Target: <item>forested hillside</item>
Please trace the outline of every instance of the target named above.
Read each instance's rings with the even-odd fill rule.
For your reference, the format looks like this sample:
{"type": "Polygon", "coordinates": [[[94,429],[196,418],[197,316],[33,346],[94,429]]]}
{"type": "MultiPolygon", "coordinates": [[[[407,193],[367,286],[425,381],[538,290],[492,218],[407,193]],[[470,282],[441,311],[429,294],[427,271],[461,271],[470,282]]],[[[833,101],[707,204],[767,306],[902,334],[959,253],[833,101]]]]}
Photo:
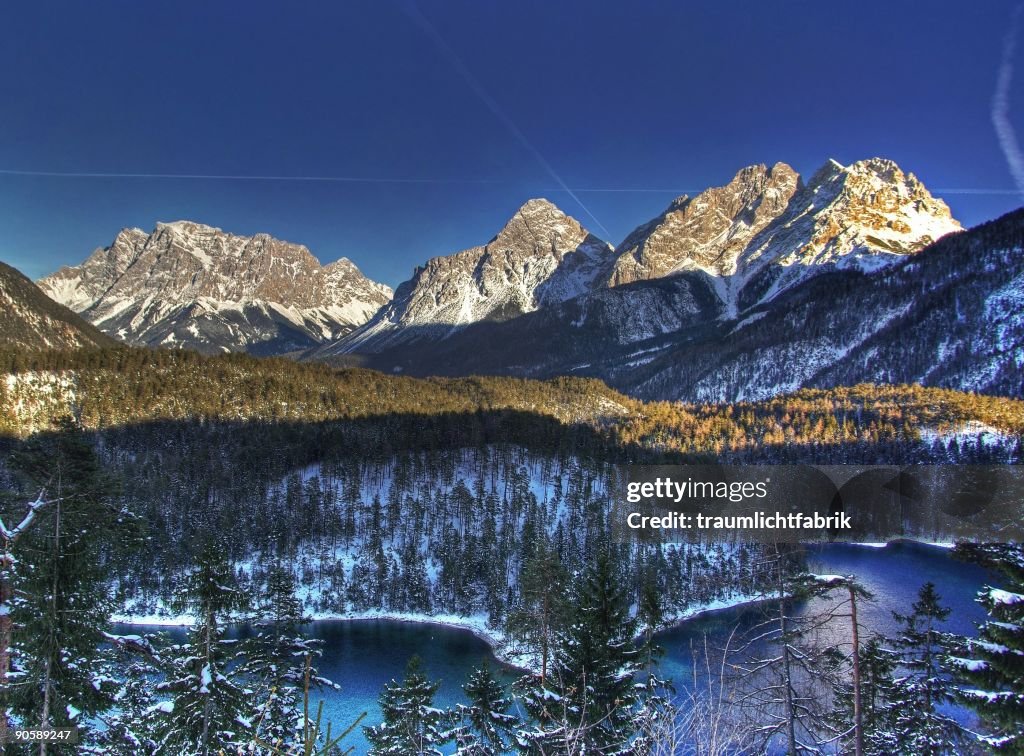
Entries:
{"type": "Polygon", "coordinates": [[[0,348],[33,349],[73,349],[81,347],[112,347],[116,342],[66,307],[50,299],[33,282],[11,266],[0,262],[0,348]]]}
{"type": "MultiPolygon", "coordinates": [[[[169,605],[177,576],[192,564],[205,537],[215,534],[235,564],[249,564],[247,581],[262,579],[254,565],[272,557],[292,563],[306,590],[307,609],[333,613],[370,608],[506,616],[513,606],[523,557],[543,533],[567,564],[582,567],[595,545],[608,540],[612,503],[606,493],[622,463],[724,462],[901,464],[917,462],[1002,462],[1021,459],[1024,401],[914,386],[860,386],[830,390],[808,390],[762,402],[707,405],[643,403],[619,394],[594,379],[531,380],[508,378],[418,379],[238,355],[208,357],[189,352],[114,349],[76,352],[6,352],[0,394],[5,447],[9,452],[62,436],[66,416],[86,431],[110,474],[122,481],[121,506],[145,524],[148,540],[117,560],[122,598],[144,614],[169,605]],[[476,580],[495,565],[505,565],[486,587],[460,587],[462,579],[476,580]],[[422,587],[414,598],[402,587],[410,581],[422,587]]],[[[633,582],[650,569],[625,569],[633,582]]],[[[711,562],[727,569],[725,553],[711,562]]]]}
{"type": "MultiPolygon", "coordinates": [[[[500,655],[539,672],[521,695],[526,706],[546,694],[544,669],[563,670],[575,631],[599,638],[571,618],[595,569],[616,592],[619,640],[645,635],[695,611],[779,592],[779,560],[765,544],[625,541],[617,534],[617,487],[625,463],[702,461],[862,463],[1003,462],[1021,459],[1024,401],[913,386],[873,386],[803,391],[761,402],[703,405],[639,402],[592,379],[412,378],[245,356],[118,348],[71,352],[7,350],[1,356],[0,415],[4,522],[19,522],[28,503],[50,494],[70,503],[42,511],[37,528],[18,546],[21,560],[7,577],[19,588],[12,616],[20,628],[55,622],[46,582],[53,568],[74,576],[56,598],[60,606],[85,607],[78,623],[63,630],[53,653],[20,631],[13,636],[12,672],[52,683],[62,712],[105,712],[113,727],[87,736],[112,752],[159,751],[161,739],[189,738],[191,723],[204,722],[204,673],[188,660],[204,656],[225,697],[259,678],[268,652],[219,640],[228,621],[273,621],[278,635],[259,635],[289,659],[295,681],[294,655],[309,651],[299,638],[284,643],[281,627],[295,627],[304,616],[411,616],[467,624],[491,639],[500,655]],[[188,644],[151,649],[149,640],[104,635],[110,617],[197,622],[188,644]],[[88,674],[72,666],[46,671],[39,660],[65,660],[71,646],[88,662],[88,674]],[[101,647],[115,642],[116,661],[101,647]],[[155,690],[143,688],[148,679],[162,680],[155,690]]],[[[302,689],[293,684],[273,722],[293,722],[302,689]]],[[[26,721],[39,720],[39,699],[27,694],[13,710],[26,721]]],[[[632,738],[646,706],[638,702],[615,736],[632,738]]],[[[540,728],[526,739],[551,736],[540,708],[522,726],[540,728]]],[[[217,712],[248,711],[238,696],[218,704],[217,712]]],[[[234,743],[235,723],[226,721],[215,737],[234,743]]],[[[786,571],[802,568],[798,553],[786,571]]]]}
{"type": "Polygon", "coordinates": [[[202,356],[191,351],[124,349],[35,353],[15,351],[0,352],[0,364],[8,377],[2,389],[3,430],[19,433],[48,424],[47,415],[72,412],[86,428],[98,429],[157,420],[234,420],[310,422],[417,414],[429,415],[496,409],[516,409],[553,417],[568,423],[585,421],[597,425],[603,418],[627,414],[640,404],[591,379],[560,379],[544,382],[516,379],[425,380],[390,376],[367,370],[337,370],[318,365],[302,365],[283,359],[260,359],[244,355],[202,356]]]}
{"type": "Polygon", "coordinates": [[[85,429],[104,430],[165,421],[220,421],[292,428],[314,425],[322,432],[340,428],[333,421],[405,430],[402,435],[386,435],[388,448],[415,447],[426,442],[450,446],[474,443],[484,436],[494,441],[528,438],[533,429],[548,428],[553,435],[536,436],[558,444],[558,435],[639,457],[677,453],[751,459],[779,454],[785,459],[822,456],[826,450],[834,463],[867,446],[903,445],[878,452],[894,461],[921,447],[983,437],[1011,449],[1024,428],[1024,401],[920,386],[859,386],[826,390],[809,389],[763,401],[699,405],[667,402],[644,403],[621,394],[594,379],[558,378],[545,381],[500,377],[414,379],[364,370],[235,355],[209,357],[177,350],[110,349],[73,352],[0,351],[0,365],[7,377],[0,385],[0,431],[16,437],[53,427],[54,418],[71,414],[85,429]]]}

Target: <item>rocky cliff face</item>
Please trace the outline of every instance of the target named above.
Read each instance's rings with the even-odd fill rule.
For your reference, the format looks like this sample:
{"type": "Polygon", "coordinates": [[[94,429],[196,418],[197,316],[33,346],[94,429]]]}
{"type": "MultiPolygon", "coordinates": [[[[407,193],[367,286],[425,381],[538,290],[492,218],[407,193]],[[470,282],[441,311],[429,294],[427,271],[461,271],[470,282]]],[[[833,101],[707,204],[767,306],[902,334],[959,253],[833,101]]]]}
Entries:
{"type": "Polygon", "coordinates": [[[728,288],[738,296],[740,308],[768,299],[787,288],[819,272],[835,269],[877,270],[918,251],[944,236],[962,228],[941,199],[934,198],[912,173],[904,173],[893,161],[876,158],[844,166],[831,160],[817,171],[804,188],[793,196],[785,213],[755,237],[736,261],[735,281],[728,288]]]}
{"type": "Polygon", "coordinates": [[[489,244],[426,262],[398,291],[393,301],[362,328],[317,352],[321,358],[345,354],[381,354],[415,342],[435,343],[474,323],[505,321],[582,297],[580,316],[597,308],[608,314],[631,302],[616,318],[616,339],[642,340],[648,334],[732,319],[816,275],[843,269],[878,270],[961,228],[942,201],[932,197],[920,181],[890,161],[876,158],[844,166],[829,160],[807,183],[786,163],[743,167],[727,185],[675,200],[662,214],[635,230],[613,251],[547,200],[528,201],[489,244]],[[680,275],[697,276],[674,301],[683,309],[669,314],[663,298],[634,293],[623,299],[589,296],[600,290],[680,275]],[[644,301],[657,301],[654,311],[645,310],[644,301]]]}
{"type": "Polygon", "coordinates": [[[709,274],[729,317],[816,274],[837,268],[878,269],[918,250],[960,227],[943,201],[934,198],[913,174],[906,174],[892,161],[876,158],[845,166],[830,160],[804,185],[793,169],[782,163],[745,167],[727,185],[676,200],[663,214],[633,232],[616,250],[617,258],[607,280],[611,286],[694,270],[709,274]]]}
{"type": "Polygon", "coordinates": [[[783,163],[745,167],[726,185],[674,201],[664,213],[636,230],[615,250],[546,200],[529,200],[487,244],[427,261],[395,294],[365,278],[347,259],[322,268],[306,248],[263,236],[241,237],[192,223],[160,224],[152,234],[128,229],[82,264],[42,280],[46,291],[124,341],[156,345],[184,345],[205,350],[242,349],[265,354],[303,350],[311,358],[348,361],[419,374],[499,373],[538,376],[577,374],[598,376],[625,390],[649,398],[709,400],[761,397],[800,386],[863,380],[915,380],[972,389],[1006,391],[1020,365],[1019,253],[1000,255],[992,239],[1007,238],[1005,249],[1018,250],[1019,216],[981,232],[942,238],[960,229],[944,203],[893,162],[875,158],[844,166],[830,160],[806,182],[783,163]],[[983,254],[964,254],[965,244],[981,245],[983,254]],[[968,300],[982,315],[965,310],[968,300]],[[902,341],[913,330],[914,344],[902,341]]]}
{"type": "Polygon", "coordinates": [[[483,321],[502,321],[579,296],[601,285],[601,277],[612,259],[612,248],[545,199],[533,199],[524,204],[489,243],[448,256],[436,257],[417,269],[411,279],[399,287],[392,302],[365,325],[326,351],[336,354],[358,351],[377,351],[419,338],[442,339],[466,325],[483,321]]]}
{"type": "Polygon", "coordinates": [[[267,235],[239,236],[200,224],[183,221],[158,225],[150,235],[134,228],[121,231],[109,247],[96,250],[82,265],[62,269],[38,282],[48,296],[78,312],[105,332],[131,344],[186,346],[204,351],[246,350],[263,353],[282,353],[338,338],[363,323],[390,299],[391,290],[366,278],[345,258],[322,267],[306,247],[277,240],[267,235]]]}
{"type": "Polygon", "coordinates": [[[399,348],[363,356],[366,366],[418,375],[498,374],[543,378],[561,375],[594,376],[638,398],[701,402],[731,402],[763,399],[803,387],[824,388],[862,383],[915,383],[1019,397],[1024,395],[1024,213],[1022,209],[977,228],[949,235],[912,255],[895,255],[895,262],[873,270],[837,265],[804,279],[773,298],[729,319],[707,273],[693,271],[605,288],[503,323],[475,323],[442,341],[430,344],[408,343],[399,348]]]}
{"type": "Polygon", "coordinates": [[[727,185],[709,189],[692,198],[684,195],[673,202],[661,215],[632,232],[616,250],[617,258],[608,279],[611,286],[666,276],[680,271],[698,269],[720,277],[735,272],[737,258],[750,244],[751,240],[785,212],[792,197],[802,186],[799,175],[785,163],[778,163],[769,168],[764,165],[750,166],[739,171],[727,185]]]}

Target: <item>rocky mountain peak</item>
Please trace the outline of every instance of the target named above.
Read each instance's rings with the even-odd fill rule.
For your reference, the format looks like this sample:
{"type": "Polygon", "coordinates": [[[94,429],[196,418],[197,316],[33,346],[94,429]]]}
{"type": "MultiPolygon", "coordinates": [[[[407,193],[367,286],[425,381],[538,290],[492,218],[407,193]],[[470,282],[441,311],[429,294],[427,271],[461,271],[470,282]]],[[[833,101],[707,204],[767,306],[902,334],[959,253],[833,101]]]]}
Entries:
{"type": "Polygon", "coordinates": [[[116,236],[112,246],[120,244],[129,245],[133,246],[145,241],[149,235],[144,230],[134,227],[125,227],[120,230],[116,236]]]}
{"type": "Polygon", "coordinates": [[[326,274],[337,276],[362,275],[356,265],[346,257],[342,257],[322,267],[326,274]]]}
{"type": "Polygon", "coordinates": [[[512,218],[522,215],[541,214],[547,214],[557,216],[565,216],[564,212],[552,202],[545,198],[532,198],[523,203],[512,218]]]}
{"type": "Polygon", "coordinates": [[[734,280],[728,282],[730,312],[769,298],[800,281],[821,271],[839,268],[873,270],[890,264],[961,228],[943,201],[934,197],[912,173],[905,173],[893,160],[872,158],[845,166],[835,160],[828,160],[791,199],[785,212],[752,241],[737,259],[734,280]]]}
{"type": "Polygon", "coordinates": [[[804,192],[794,202],[792,223],[801,218],[814,218],[808,239],[779,258],[784,265],[799,262],[837,262],[851,254],[858,256],[884,254],[909,254],[924,247],[946,234],[961,229],[945,203],[932,195],[913,173],[905,173],[894,161],[882,158],[870,158],[845,166],[832,159],[815,173],[804,192]]]}
{"type": "Polygon", "coordinates": [[[936,217],[952,218],[948,206],[940,199],[934,197],[913,173],[906,173],[892,160],[877,157],[855,162],[847,167],[831,159],[815,173],[808,185],[816,193],[823,193],[829,201],[842,200],[848,205],[855,203],[883,212],[898,213],[910,202],[919,202],[918,208],[936,217]]]}
{"type": "Polygon", "coordinates": [[[351,260],[346,257],[342,257],[322,267],[322,273],[328,284],[328,290],[333,289],[336,294],[335,301],[343,299],[347,296],[364,296],[374,291],[386,302],[392,298],[394,292],[387,285],[373,281],[366,277],[351,260]]]}
{"type": "Polygon", "coordinates": [[[66,266],[39,282],[40,287],[53,299],[79,314],[104,295],[140,256],[148,239],[148,234],[137,228],[123,228],[118,232],[110,246],[96,249],[80,266],[66,266]]]}
{"type": "Polygon", "coordinates": [[[175,221],[157,221],[155,225],[155,230],[166,230],[173,233],[175,232],[188,233],[201,232],[209,234],[220,234],[224,233],[222,229],[197,222],[182,219],[175,221]]]}
{"type": "Polygon", "coordinates": [[[488,245],[492,252],[511,251],[520,255],[545,255],[563,246],[560,242],[563,238],[575,237],[587,234],[579,222],[567,215],[554,204],[544,198],[530,199],[517,210],[488,245]]]}
{"type": "Polygon", "coordinates": [[[95,251],[82,265],[63,269],[38,283],[49,296],[86,317],[99,328],[130,343],[157,344],[185,344],[211,352],[276,342],[283,331],[288,331],[287,348],[298,348],[339,336],[361,324],[390,299],[391,290],[366,278],[349,262],[323,267],[305,246],[282,241],[264,233],[244,237],[189,220],[157,224],[150,234],[130,228],[119,233],[110,247],[95,251]]]}
{"type": "Polygon", "coordinates": [[[611,262],[613,249],[552,203],[540,198],[526,201],[487,244],[445,256],[432,258],[415,270],[412,278],[398,287],[393,301],[364,326],[329,349],[334,353],[377,349],[410,338],[443,338],[464,326],[482,320],[504,320],[574,297],[602,286],[602,274],[611,262]]]}
{"type": "Polygon", "coordinates": [[[616,259],[606,280],[611,286],[695,270],[708,274],[718,296],[724,301],[726,316],[733,316],[745,304],[752,304],[830,266],[874,268],[917,251],[959,227],[943,201],[933,197],[913,174],[904,172],[894,161],[873,157],[846,166],[833,159],[826,162],[805,185],[798,174],[786,163],[752,165],[739,170],[728,184],[675,200],[661,215],[632,232],[616,250],[616,259]]]}
{"type": "Polygon", "coordinates": [[[790,166],[780,162],[769,168],[763,164],[749,166],[739,170],[728,184],[709,189],[691,198],[685,195],[677,199],[658,217],[631,233],[616,250],[617,258],[608,278],[609,286],[665,276],[678,271],[700,269],[718,275],[732,272],[737,257],[753,237],[784,212],[791,198],[800,186],[800,177],[790,166]]]}
{"type": "Polygon", "coordinates": [[[666,213],[682,209],[688,204],[691,198],[689,194],[683,194],[672,201],[666,211],[666,213]]]}

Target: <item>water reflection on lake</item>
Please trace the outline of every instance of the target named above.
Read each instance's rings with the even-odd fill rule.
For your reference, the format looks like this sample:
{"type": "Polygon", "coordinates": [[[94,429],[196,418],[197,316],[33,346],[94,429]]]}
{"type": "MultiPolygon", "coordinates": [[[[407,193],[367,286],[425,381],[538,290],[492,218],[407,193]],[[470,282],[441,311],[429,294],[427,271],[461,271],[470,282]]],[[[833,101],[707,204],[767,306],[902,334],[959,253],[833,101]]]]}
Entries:
{"type": "MultiPolygon", "coordinates": [[[[977,592],[985,583],[996,578],[979,566],[952,559],[947,549],[901,541],[882,548],[837,544],[812,547],[809,553],[810,570],[820,574],[856,575],[863,586],[874,595],[874,600],[861,602],[858,607],[863,639],[874,633],[887,634],[895,630],[892,611],[909,614],[921,586],[928,581],[933,582],[944,604],[953,609],[943,630],[961,634],[973,634],[977,624],[985,619],[985,610],[973,600],[977,592]]],[[[678,687],[692,684],[694,651],[702,660],[705,641],[711,650],[724,648],[731,632],[738,627],[737,637],[764,618],[758,607],[747,606],[710,613],[696,618],[657,636],[657,641],[666,653],[662,663],[662,673],[676,681],[678,687]]],[[[816,611],[823,606],[812,603],[797,607],[797,611],[816,611]]],[[[848,628],[837,624],[836,633],[843,637],[848,628]]],[[[836,591],[832,603],[843,598],[843,592],[836,591]]]]}

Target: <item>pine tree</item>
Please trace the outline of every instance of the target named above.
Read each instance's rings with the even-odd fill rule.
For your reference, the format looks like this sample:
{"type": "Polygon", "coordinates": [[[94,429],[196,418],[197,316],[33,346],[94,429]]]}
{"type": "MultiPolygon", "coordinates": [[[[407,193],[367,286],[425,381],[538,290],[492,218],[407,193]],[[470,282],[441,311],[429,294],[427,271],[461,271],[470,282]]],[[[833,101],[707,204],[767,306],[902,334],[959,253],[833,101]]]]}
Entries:
{"type": "Polygon", "coordinates": [[[519,720],[508,712],[513,703],[506,697],[501,685],[487,664],[471,673],[468,681],[463,687],[469,701],[469,705],[458,705],[461,724],[453,734],[459,756],[496,756],[507,752],[511,732],[519,720]]]}
{"type": "Polygon", "coordinates": [[[277,562],[268,571],[265,590],[259,605],[257,620],[264,623],[258,635],[247,643],[246,660],[239,671],[253,688],[252,700],[257,703],[254,718],[255,737],[261,741],[282,748],[299,741],[310,728],[304,701],[310,689],[339,687],[319,674],[312,662],[322,654],[322,641],[303,637],[300,626],[303,620],[302,607],[295,594],[295,579],[290,569],[277,562]]]}
{"type": "Polygon", "coordinates": [[[566,610],[565,590],[568,583],[568,574],[557,553],[551,546],[541,539],[537,541],[533,552],[523,565],[520,576],[521,607],[508,618],[511,631],[524,634],[531,646],[537,650],[540,660],[541,681],[546,678],[551,650],[557,633],[565,622],[566,610]]]}
{"type": "Polygon", "coordinates": [[[394,681],[386,685],[379,698],[379,704],[384,718],[380,725],[363,728],[367,739],[371,743],[370,756],[439,756],[442,752],[439,747],[452,739],[448,726],[452,719],[451,713],[433,707],[433,699],[440,684],[429,681],[422,669],[422,662],[418,656],[413,656],[408,663],[404,679],[401,683],[394,681]]]}
{"type": "Polygon", "coordinates": [[[658,579],[656,563],[647,567],[640,576],[641,584],[638,605],[638,615],[644,635],[649,654],[648,665],[653,661],[651,655],[654,649],[652,641],[653,635],[659,628],[664,618],[665,610],[662,594],[658,579]]]}
{"type": "Polygon", "coordinates": [[[634,643],[636,620],[631,617],[624,587],[613,557],[607,550],[601,550],[593,564],[574,582],[572,612],[574,620],[561,632],[548,676],[523,678],[516,685],[521,702],[537,725],[532,731],[521,732],[517,739],[521,748],[529,753],[610,753],[626,749],[639,728],[638,718],[645,707],[649,690],[634,683],[634,675],[642,669],[646,653],[634,643]]]}
{"type": "Polygon", "coordinates": [[[278,560],[268,570],[266,578],[266,587],[257,609],[259,617],[270,625],[276,634],[289,633],[296,629],[303,619],[302,605],[296,594],[296,583],[294,574],[278,560]]]}
{"type": "Polygon", "coordinates": [[[417,612],[427,614],[431,612],[430,585],[425,562],[414,541],[410,539],[403,553],[402,565],[400,575],[404,599],[400,608],[405,611],[417,612]]]}
{"type": "Polygon", "coordinates": [[[57,434],[35,439],[12,456],[12,466],[28,488],[45,491],[52,504],[40,510],[31,530],[25,532],[19,546],[20,561],[15,562],[3,581],[17,587],[10,603],[12,624],[18,630],[12,641],[12,660],[18,683],[3,690],[5,702],[27,727],[65,727],[75,725],[88,729],[91,717],[109,706],[113,689],[112,681],[101,673],[102,646],[112,606],[103,582],[107,579],[104,554],[116,537],[118,513],[110,500],[115,488],[112,481],[104,474],[90,445],[71,421],[63,421],[57,434]]]}
{"type": "Polygon", "coordinates": [[[119,681],[118,689],[113,698],[113,707],[103,715],[105,729],[96,735],[101,753],[122,756],[156,753],[158,746],[153,737],[152,722],[154,709],[162,705],[154,697],[153,680],[159,676],[163,668],[163,661],[154,645],[154,636],[109,636],[112,645],[108,660],[111,676],[116,676],[119,681]]]}
{"type": "Polygon", "coordinates": [[[979,594],[978,601],[988,610],[989,618],[980,628],[978,638],[959,638],[950,659],[959,681],[955,691],[959,699],[975,710],[989,731],[982,739],[984,744],[1000,752],[1024,754],[1024,546],[1017,544],[960,544],[955,551],[957,555],[1001,573],[1006,580],[1005,588],[988,587],[979,594]]]}
{"type": "MultiPolygon", "coordinates": [[[[888,754],[896,751],[896,746],[886,725],[890,716],[891,704],[888,697],[891,684],[891,677],[896,664],[894,655],[888,647],[888,640],[881,636],[873,636],[862,648],[860,656],[860,678],[861,712],[865,743],[865,754],[888,754]]],[[[844,751],[850,748],[855,713],[854,706],[853,684],[848,680],[844,679],[835,686],[834,693],[832,726],[842,734],[839,742],[844,751]]]]}
{"type": "Polygon", "coordinates": [[[170,668],[166,679],[156,686],[158,693],[168,695],[170,699],[153,710],[155,738],[160,747],[176,753],[204,756],[237,746],[244,742],[253,728],[250,692],[243,687],[239,673],[240,645],[224,638],[224,623],[229,613],[244,608],[243,595],[233,585],[234,577],[222,545],[211,540],[200,554],[197,568],[189,577],[178,598],[177,609],[193,611],[196,620],[185,645],[173,646],[165,651],[170,668]]]}
{"type": "MultiPolygon", "coordinates": [[[[11,520],[12,525],[8,526],[6,522],[0,521],[3,550],[0,554],[0,703],[0,738],[6,742],[11,721],[10,675],[12,659],[13,625],[12,616],[15,602],[20,600],[15,593],[18,559],[15,547],[30,532],[40,513],[56,505],[55,501],[46,499],[44,489],[23,509],[19,509],[11,520]]],[[[9,516],[5,510],[4,519],[9,516]]]]}
{"type": "MultiPolygon", "coordinates": [[[[892,613],[898,628],[893,638],[874,637],[861,654],[861,699],[863,703],[864,754],[880,754],[907,752],[926,754],[943,754],[964,744],[964,733],[956,721],[943,713],[942,706],[952,700],[949,677],[943,661],[950,640],[940,627],[951,611],[942,605],[933,583],[922,585],[910,614],[892,613]]],[[[852,692],[847,685],[839,685],[836,692],[837,726],[844,731],[852,720],[852,692]]]]}
{"type": "Polygon", "coordinates": [[[892,641],[896,671],[886,693],[889,700],[888,716],[882,718],[884,738],[891,738],[902,748],[921,754],[945,754],[960,737],[961,731],[955,720],[941,713],[940,707],[951,700],[949,675],[941,665],[949,643],[939,626],[952,611],[943,605],[933,583],[927,582],[922,587],[909,615],[892,612],[899,629],[892,641]]]}

